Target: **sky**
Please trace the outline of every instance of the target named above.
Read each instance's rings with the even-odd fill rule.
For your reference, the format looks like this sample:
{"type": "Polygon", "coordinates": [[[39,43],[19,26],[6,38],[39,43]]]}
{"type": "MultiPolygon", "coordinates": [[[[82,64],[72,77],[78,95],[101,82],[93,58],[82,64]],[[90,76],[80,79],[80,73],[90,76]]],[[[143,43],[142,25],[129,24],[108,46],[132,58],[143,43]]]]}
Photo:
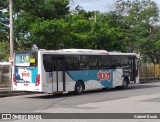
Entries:
{"type": "MultiPolygon", "coordinates": [[[[91,11],[98,10],[102,12],[106,12],[114,8],[114,4],[119,0],[71,0],[70,5],[72,11],[77,5],[80,5],[83,9],[87,11],[91,11]]],[[[160,0],[153,0],[151,1],[155,1],[157,4],[160,10],[160,0]]],[[[128,0],[124,0],[126,1],[128,0]]]]}

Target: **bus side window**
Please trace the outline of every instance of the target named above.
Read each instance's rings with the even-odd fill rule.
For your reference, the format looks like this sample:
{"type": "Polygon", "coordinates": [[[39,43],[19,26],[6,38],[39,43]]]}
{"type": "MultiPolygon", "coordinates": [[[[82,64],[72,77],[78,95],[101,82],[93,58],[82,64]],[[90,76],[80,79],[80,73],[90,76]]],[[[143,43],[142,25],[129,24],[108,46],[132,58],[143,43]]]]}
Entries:
{"type": "Polygon", "coordinates": [[[44,68],[46,72],[52,72],[52,67],[51,56],[46,54],[43,54],[43,62],[44,68]]]}
{"type": "Polygon", "coordinates": [[[89,66],[88,65],[88,56],[84,55],[80,56],[80,58],[79,65],[81,70],[87,70],[89,66]]]}
{"type": "Polygon", "coordinates": [[[68,56],[67,58],[66,56],[66,70],[73,71],[74,70],[78,70],[79,69],[79,65],[78,61],[79,63],[78,57],[73,56],[72,58],[72,56],[68,56]]]}
{"type": "Polygon", "coordinates": [[[111,68],[113,69],[122,67],[121,66],[120,61],[120,57],[116,55],[112,55],[114,56],[111,56],[111,68]]]}
{"type": "Polygon", "coordinates": [[[122,56],[121,59],[121,64],[122,68],[129,68],[130,67],[129,64],[129,60],[128,56],[122,56]]]}
{"type": "Polygon", "coordinates": [[[54,61],[54,68],[53,66],[54,71],[62,71],[63,70],[62,65],[63,65],[61,60],[56,60],[56,64],[54,61]]]}
{"type": "Polygon", "coordinates": [[[87,69],[88,67],[87,63],[85,62],[80,62],[80,69],[87,69]]]}
{"type": "Polygon", "coordinates": [[[89,56],[89,69],[99,69],[99,67],[98,56],[89,56]]]}
{"type": "Polygon", "coordinates": [[[110,57],[105,55],[103,56],[101,56],[101,68],[104,69],[110,68],[110,57]]]}

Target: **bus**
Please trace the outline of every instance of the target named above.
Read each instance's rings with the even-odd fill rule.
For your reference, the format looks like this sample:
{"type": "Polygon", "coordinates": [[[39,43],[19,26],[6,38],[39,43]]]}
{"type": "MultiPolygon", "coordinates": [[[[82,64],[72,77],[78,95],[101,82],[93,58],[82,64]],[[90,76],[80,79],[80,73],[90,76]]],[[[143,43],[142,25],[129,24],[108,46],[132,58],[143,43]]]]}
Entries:
{"type": "Polygon", "coordinates": [[[32,91],[39,92],[56,94],[57,93],[64,93],[73,92],[73,91],[77,94],[82,94],[84,91],[96,89],[111,88],[119,87],[124,88],[128,88],[130,83],[139,83],[138,64],[138,58],[136,53],[109,52],[105,50],[80,49],[72,49],[50,50],[41,49],[37,51],[23,52],[19,52],[15,53],[13,66],[12,77],[12,91],[32,91]]]}

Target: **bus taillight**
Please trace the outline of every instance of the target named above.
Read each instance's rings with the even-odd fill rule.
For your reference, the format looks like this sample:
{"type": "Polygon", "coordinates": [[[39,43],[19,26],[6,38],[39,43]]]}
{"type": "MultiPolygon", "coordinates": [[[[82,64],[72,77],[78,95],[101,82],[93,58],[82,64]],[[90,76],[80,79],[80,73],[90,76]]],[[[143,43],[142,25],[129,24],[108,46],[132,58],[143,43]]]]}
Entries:
{"type": "Polygon", "coordinates": [[[36,77],[36,84],[34,85],[38,86],[40,83],[40,75],[39,73],[36,77]]]}
{"type": "Polygon", "coordinates": [[[14,76],[13,74],[13,81],[15,85],[17,85],[16,78],[15,74],[14,76]]]}

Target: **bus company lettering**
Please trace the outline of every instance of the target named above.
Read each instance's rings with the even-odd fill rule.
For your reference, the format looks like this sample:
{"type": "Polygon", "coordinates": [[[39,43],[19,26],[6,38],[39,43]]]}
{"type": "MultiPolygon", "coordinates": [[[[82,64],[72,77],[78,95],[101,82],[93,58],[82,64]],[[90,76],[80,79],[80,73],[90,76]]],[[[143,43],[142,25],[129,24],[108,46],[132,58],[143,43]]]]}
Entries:
{"type": "Polygon", "coordinates": [[[22,75],[22,77],[30,77],[30,73],[25,71],[21,73],[22,75]]]}
{"type": "Polygon", "coordinates": [[[26,69],[19,69],[19,73],[17,74],[20,74],[20,78],[24,80],[24,82],[32,83],[31,82],[31,77],[32,79],[31,73],[32,72],[26,69]]]}
{"type": "Polygon", "coordinates": [[[97,74],[98,78],[100,81],[100,82],[104,80],[106,80],[110,81],[111,79],[111,72],[110,71],[106,71],[104,72],[100,70],[97,74]]]}

